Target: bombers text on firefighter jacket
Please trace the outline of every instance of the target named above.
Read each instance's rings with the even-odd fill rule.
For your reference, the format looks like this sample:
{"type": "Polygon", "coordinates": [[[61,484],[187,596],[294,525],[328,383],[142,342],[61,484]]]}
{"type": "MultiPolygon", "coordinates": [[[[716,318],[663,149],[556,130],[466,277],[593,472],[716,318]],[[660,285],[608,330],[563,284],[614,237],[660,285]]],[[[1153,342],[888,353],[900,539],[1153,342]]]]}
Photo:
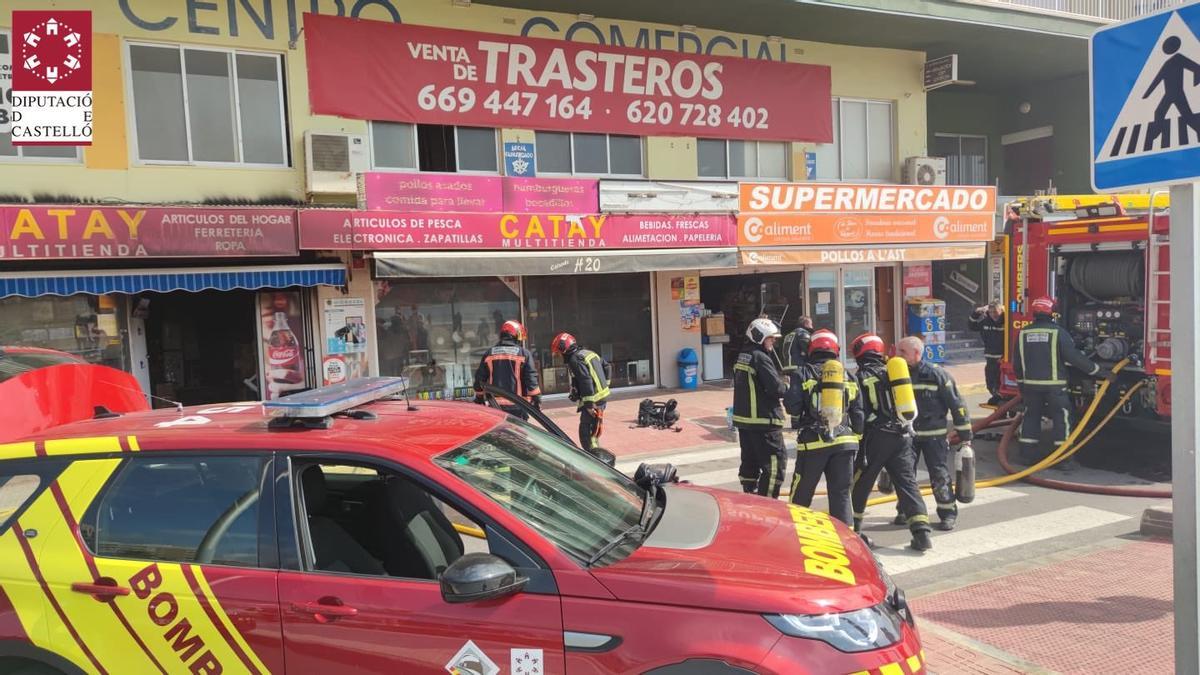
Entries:
{"type": "Polygon", "coordinates": [[[782,347],[784,363],[783,372],[789,374],[803,369],[808,359],[807,351],[811,334],[807,329],[797,328],[784,337],[782,347]]]}
{"type": "Polygon", "coordinates": [[[1067,384],[1066,362],[1088,375],[1096,375],[1101,369],[1077,349],[1071,336],[1064,328],[1054,323],[1049,317],[1037,316],[1033,323],[1022,329],[1018,337],[1016,358],[1012,360],[1018,381],[1024,386],[1049,387],[1063,387],[1067,384]]]}
{"type": "Polygon", "coordinates": [[[969,441],[972,437],[971,420],[964,402],[958,391],[956,384],[948,372],[939,366],[923,360],[910,370],[913,387],[917,402],[918,415],[913,425],[917,437],[943,437],[947,434],[946,417],[948,413],[952,416],[955,429],[961,441],[969,441]]]}
{"type": "Polygon", "coordinates": [[[903,427],[896,412],[885,360],[881,357],[868,356],[860,361],[856,376],[860,386],[866,426],[870,428],[884,429],[899,434],[903,427]]]}
{"type": "Polygon", "coordinates": [[[788,412],[799,417],[799,450],[804,451],[838,447],[855,447],[864,429],[864,414],[860,392],[855,377],[845,372],[844,381],[843,418],[830,438],[820,416],[820,377],[823,364],[831,358],[823,355],[811,361],[792,378],[784,400],[788,412]]]}
{"type": "Polygon", "coordinates": [[[787,390],[787,382],[780,372],[776,356],[759,345],[754,345],[740,353],[734,366],[734,389],[733,422],[735,427],[742,429],[760,429],[783,428],[785,419],[780,400],[787,390]]]}
{"type": "Polygon", "coordinates": [[[489,384],[528,400],[541,394],[537,372],[531,353],[515,340],[505,336],[485,353],[476,372],[474,386],[476,393],[482,393],[482,384],[489,384]]]}
{"type": "Polygon", "coordinates": [[[1004,352],[1005,315],[1001,315],[999,319],[992,319],[986,310],[972,314],[968,320],[970,328],[980,332],[984,346],[985,358],[1003,358],[1004,352]]]}
{"type": "Polygon", "coordinates": [[[590,403],[595,404],[605,401],[610,395],[606,364],[601,356],[589,350],[580,348],[575,350],[567,356],[566,363],[571,377],[572,387],[578,395],[577,409],[581,409],[590,403]]]}

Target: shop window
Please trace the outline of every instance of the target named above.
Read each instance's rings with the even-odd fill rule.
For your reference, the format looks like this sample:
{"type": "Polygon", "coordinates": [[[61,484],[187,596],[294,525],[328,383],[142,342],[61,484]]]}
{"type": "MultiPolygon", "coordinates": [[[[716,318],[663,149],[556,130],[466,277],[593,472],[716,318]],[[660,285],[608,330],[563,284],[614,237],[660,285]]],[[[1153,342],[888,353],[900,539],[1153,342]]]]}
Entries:
{"type": "Polygon", "coordinates": [[[697,143],[698,175],[702,177],[723,178],[787,178],[787,167],[788,144],[780,142],[699,139],[697,143]]]}
{"type": "Polygon", "coordinates": [[[523,284],[526,325],[529,335],[528,346],[541,366],[542,390],[546,393],[563,393],[569,390],[567,371],[560,358],[552,356],[549,349],[552,336],[563,331],[573,334],[582,346],[599,354],[612,366],[613,374],[611,385],[616,387],[653,383],[653,347],[649,274],[624,274],[526,277],[523,284]]]}
{"type": "Polygon", "coordinates": [[[583,133],[551,132],[537,132],[535,136],[535,147],[537,171],[542,174],[617,175],[643,176],[642,143],[641,137],[583,133]]]}
{"type": "Polygon", "coordinates": [[[989,185],[988,174],[988,140],[986,136],[943,134],[935,134],[931,155],[946,158],[946,182],[952,185],[989,185]]]}
{"type": "Polygon", "coordinates": [[[288,161],[281,57],[277,55],[217,49],[141,44],[129,44],[128,48],[137,158],[146,162],[187,163],[215,163],[272,166],[286,166],[288,161]]]}
{"type": "Polygon", "coordinates": [[[832,106],[834,138],[832,143],[814,146],[817,157],[817,179],[822,180],[838,180],[891,181],[894,175],[894,157],[893,104],[888,102],[847,99],[833,99],[832,106]]]}
{"type": "Polygon", "coordinates": [[[129,336],[125,296],[115,295],[102,296],[75,295],[70,297],[48,296],[35,298],[11,297],[0,299],[0,345],[36,347],[56,350],[73,354],[90,362],[129,371],[129,336]]]}
{"type": "MultiPolygon", "coordinates": [[[[0,132],[0,160],[25,160],[39,162],[79,163],[81,159],[80,147],[76,146],[16,146],[12,144],[11,132],[0,132]]],[[[8,31],[0,31],[0,61],[7,62],[11,60],[12,47],[8,31]]],[[[11,104],[12,89],[0,86],[0,96],[5,99],[4,103],[11,104]]],[[[0,125],[9,123],[8,114],[9,107],[0,107],[0,125]]]]}
{"type": "Polygon", "coordinates": [[[480,172],[495,173],[498,169],[496,129],[439,125],[417,125],[402,123],[372,121],[370,125],[372,168],[382,170],[416,170],[432,172],[480,172]]]}
{"type": "Polygon", "coordinates": [[[486,349],[498,341],[499,329],[506,320],[521,318],[517,278],[478,277],[474,278],[397,280],[380,282],[376,314],[381,374],[387,376],[408,376],[419,398],[468,398],[472,396],[474,373],[486,349]]]}
{"type": "Polygon", "coordinates": [[[259,500],[267,459],[259,456],[233,457],[129,458],[105,493],[94,503],[80,523],[80,534],[92,552],[99,557],[253,567],[259,565],[259,500]]]}

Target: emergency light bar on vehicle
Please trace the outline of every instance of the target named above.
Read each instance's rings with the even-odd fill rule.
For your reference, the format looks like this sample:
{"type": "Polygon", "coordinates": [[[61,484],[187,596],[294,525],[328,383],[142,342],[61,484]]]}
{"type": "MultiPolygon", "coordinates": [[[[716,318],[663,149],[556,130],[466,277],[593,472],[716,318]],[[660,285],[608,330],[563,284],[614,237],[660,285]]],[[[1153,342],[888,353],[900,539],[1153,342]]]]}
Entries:
{"type": "Polygon", "coordinates": [[[270,417],[298,419],[321,419],[375,401],[403,393],[408,387],[408,378],[400,377],[371,377],[350,380],[346,382],[283,397],[277,400],[264,403],[263,408],[270,417]]]}

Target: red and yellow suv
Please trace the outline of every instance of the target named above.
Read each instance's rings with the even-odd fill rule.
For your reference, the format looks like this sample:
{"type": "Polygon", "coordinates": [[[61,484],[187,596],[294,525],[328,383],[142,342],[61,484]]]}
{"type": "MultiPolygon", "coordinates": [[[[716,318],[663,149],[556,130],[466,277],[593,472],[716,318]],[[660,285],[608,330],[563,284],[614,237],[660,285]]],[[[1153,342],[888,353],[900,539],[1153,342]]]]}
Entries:
{"type": "Polygon", "coordinates": [[[288,397],[275,404],[248,403],[127,414],[67,424],[0,448],[0,673],[26,675],[57,673],[314,673],[517,675],[616,673],[689,674],[918,673],[925,667],[916,630],[904,599],[859,539],[826,515],[762,498],[676,483],[637,482],[552,433],[490,408],[466,404],[393,400],[402,382],[377,377],[288,397]]]}

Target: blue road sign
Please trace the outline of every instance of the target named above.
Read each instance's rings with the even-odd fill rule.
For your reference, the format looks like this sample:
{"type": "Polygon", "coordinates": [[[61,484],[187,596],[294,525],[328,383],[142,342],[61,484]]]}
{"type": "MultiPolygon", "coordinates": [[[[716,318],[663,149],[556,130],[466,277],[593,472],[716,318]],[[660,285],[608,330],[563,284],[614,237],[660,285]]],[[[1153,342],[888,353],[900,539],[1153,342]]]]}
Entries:
{"type": "Polygon", "coordinates": [[[1200,2],[1156,13],[1097,30],[1090,42],[1092,184],[1098,192],[1200,180],[1200,38],[1200,2]]]}
{"type": "Polygon", "coordinates": [[[524,177],[536,177],[534,143],[523,143],[505,142],[504,146],[505,172],[507,176],[524,177]]]}

